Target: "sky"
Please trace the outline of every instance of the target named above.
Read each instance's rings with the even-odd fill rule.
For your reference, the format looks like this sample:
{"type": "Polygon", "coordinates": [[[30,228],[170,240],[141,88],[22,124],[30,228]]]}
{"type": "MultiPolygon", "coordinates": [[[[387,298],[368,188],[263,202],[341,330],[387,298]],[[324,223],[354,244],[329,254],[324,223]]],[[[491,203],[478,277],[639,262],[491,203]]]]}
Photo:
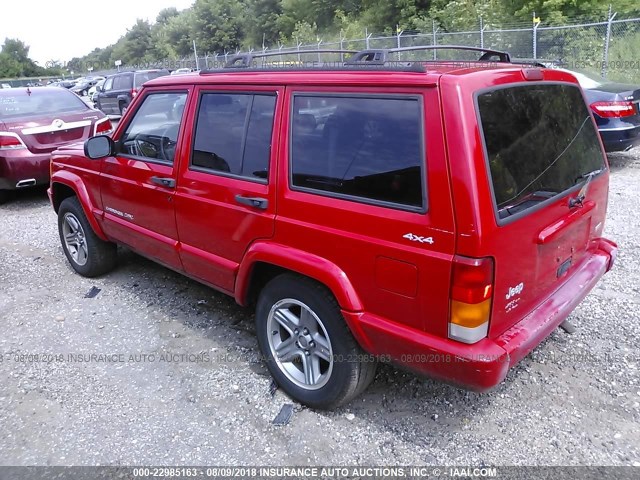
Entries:
{"type": "Polygon", "coordinates": [[[110,0],[95,2],[87,1],[27,0],[0,0],[0,46],[6,38],[18,38],[30,47],[29,56],[43,66],[50,60],[67,61],[87,54],[97,47],[105,47],[114,43],[140,18],[154,22],[157,15],[163,8],[172,7],[182,10],[191,6],[195,0],[110,0]]]}

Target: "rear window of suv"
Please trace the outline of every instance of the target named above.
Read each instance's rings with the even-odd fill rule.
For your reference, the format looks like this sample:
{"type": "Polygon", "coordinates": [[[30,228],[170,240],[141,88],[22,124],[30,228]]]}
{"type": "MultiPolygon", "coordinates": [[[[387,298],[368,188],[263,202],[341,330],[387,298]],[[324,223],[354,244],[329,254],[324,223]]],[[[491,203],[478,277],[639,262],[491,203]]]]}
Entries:
{"type": "Polygon", "coordinates": [[[138,88],[148,81],[159,77],[169,75],[169,72],[164,70],[157,70],[159,71],[135,72],[134,88],[138,88]]]}
{"type": "Polygon", "coordinates": [[[477,106],[480,117],[496,207],[499,219],[506,219],[531,208],[570,189],[585,179],[585,174],[604,169],[603,155],[596,130],[579,88],[568,84],[528,84],[482,92],[477,98],[477,106]]]}

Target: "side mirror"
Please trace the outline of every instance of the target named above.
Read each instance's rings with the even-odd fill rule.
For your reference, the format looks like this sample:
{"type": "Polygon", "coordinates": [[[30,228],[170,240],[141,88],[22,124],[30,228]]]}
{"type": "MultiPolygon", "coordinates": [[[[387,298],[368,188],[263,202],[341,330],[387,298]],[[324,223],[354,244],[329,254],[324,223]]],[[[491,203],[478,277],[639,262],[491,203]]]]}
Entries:
{"type": "Polygon", "coordinates": [[[93,137],[86,140],[84,146],[84,150],[85,156],[91,159],[100,159],[114,154],[115,150],[115,145],[113,140],[109,137],[105,135],[101,135],[93,137]]]}

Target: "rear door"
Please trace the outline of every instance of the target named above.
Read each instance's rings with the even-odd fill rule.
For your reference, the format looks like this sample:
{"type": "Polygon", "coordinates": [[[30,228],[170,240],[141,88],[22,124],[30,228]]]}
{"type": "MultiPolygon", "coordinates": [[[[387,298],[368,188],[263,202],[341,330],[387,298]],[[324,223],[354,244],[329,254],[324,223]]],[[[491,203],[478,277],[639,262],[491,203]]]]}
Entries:
{"type": "Polygon", "coordinates": [[[287,89],[286,162],[280,165],[278,218],[274,241],[326,259],[337,266],[354,286],[365,311],[371,316],[437,335],[446,336],[450,266],[454,250],[453,214],[443,144],[438,94],[435,85],[406,87],[361,85],[353,87],[293,85],[287,89]]]}
{"type": "Polygon", "coordinates": [[[104,213],[103,227],[106,234],[116,240],[129,246],[138,252],[176,270],[182,269],[178,251],[178,240],[175,218],[174,201],[177,172],[175,159],[179,158],[182,146],[178,141],[181,135],[184,123],[182,119],[189,89],[181,88],[177,90],[155,89],[146,91],[144,98],[116,141],[120,152],[116,156],[104,158],[101,177],[101,190],[104,213]]]}
{"type": "Polygon", "coordinates": [[[278,100],[284,90],[276,87],[252,87],[242,86],[213,89],[199,86],[194,93],[198,98],[195,122],[188,130],[194,134],[187,140],[192,148],[182,163],[179,183],[175,198],[176,216],[181,245],[181,259],[187,273],[221,290],[232,293],[238,266],[246,250],[253,241],[273,236],[276,207],[275,194],[275,164],[277,153],[273,139],[276,138],[274,124],[278,125],[280,114],[278,100]]]}
{"type": "MultiPolygon", "coordinates": [[[[476,101],[483,155],[479,154],[477,204],[485,208],[481,225],[472,236],[477,238],[479,249],[471,256],[492,256],[495,261],[494,299],[489,336],[498,335],[520,320],[559,287],[586,258],[603,229],[608,189],[608,170],[595,124],[578,86],[570,83],[528,82],[489,88],[477,93],[476,101]]],[[[464,239],[459,244],[460,253],[465,255],[470,242],[464,239]]]]}

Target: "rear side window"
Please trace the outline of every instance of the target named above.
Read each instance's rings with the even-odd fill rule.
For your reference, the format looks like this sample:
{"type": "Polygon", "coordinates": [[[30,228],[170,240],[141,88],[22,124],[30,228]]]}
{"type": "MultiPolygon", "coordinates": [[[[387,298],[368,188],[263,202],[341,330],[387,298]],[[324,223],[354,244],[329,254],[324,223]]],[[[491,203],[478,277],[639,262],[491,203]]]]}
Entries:
{"type": "Polygon", "coordinates": [[[425,206],[424,184],[425,186],[422,107],[419,99],[414,97],[387,97],[296,95],[294,99],[291,132],[291,188],[368,203],[376,203],[422,211],[425,206]]]}
{"type": "Polygon", "coordinates": [[[127,75],[119,75],[114,78],[113,87],[114,90],[126,90],[132,88],[132,75],[131,74],[127,75]]]}
{"type": "Polygon", "coordinates": [[[499,219],[504,219],[533,207],[570,189],[584,179],[587,174],[604,168],[604,161],[596,131],[578,86],[563,84],[531,84],[488,91],[479,95],[477,101],[495,201],[499,219]]]}
{"type": "Polygon", "coordinates": [[[256,179],[267,179],[276,99],[275,95],[212,93],[204,93],[201,98],[196,127],[194,145],[191,163],[194,167],[256,179]]]}

